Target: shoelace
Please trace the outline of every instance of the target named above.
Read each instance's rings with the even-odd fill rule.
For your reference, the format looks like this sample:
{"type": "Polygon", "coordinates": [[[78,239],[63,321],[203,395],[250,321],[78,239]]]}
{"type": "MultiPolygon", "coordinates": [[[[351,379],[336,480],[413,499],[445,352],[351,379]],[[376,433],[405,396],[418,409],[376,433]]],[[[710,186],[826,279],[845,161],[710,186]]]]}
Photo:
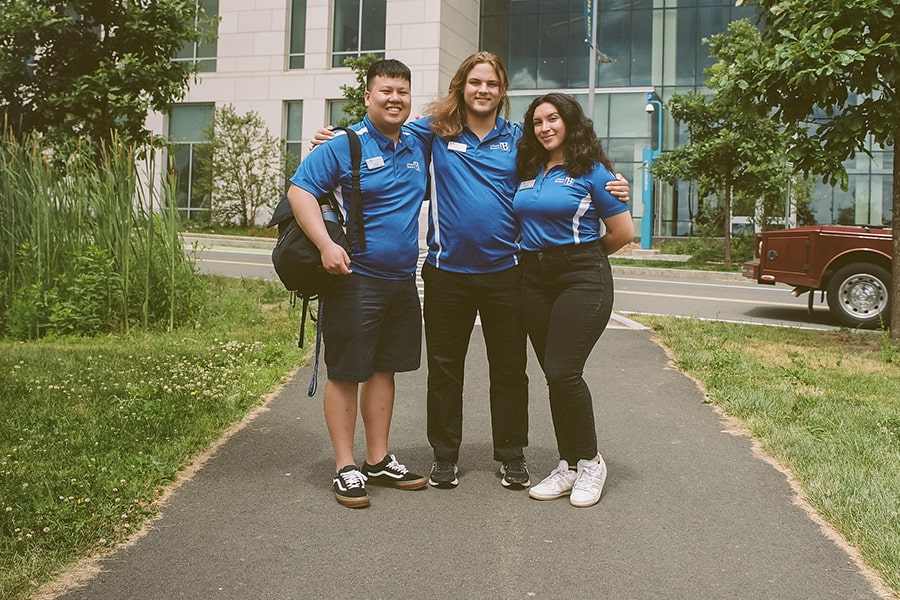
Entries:
{"type": "Polygon", "coordinates": [[[547,485],[556,486],[560,484],[563,481],[568,478],[569,468],[564,468],[558,467],[552,471],[548,477],[546,483],[547,485]]]}
{"type": "Polygon", "coordinates": [[[555,476],[554,481],[558,480],[559,478],[563,478],[567,477],[570,470],[567,464],[561,462],[551,473],[551,476],[555,476]]]}
{"type": "Polygon", "coordinates": [[[523,460],[518,461],[513,461],[507,464],[506,471],[511,472],[509,471],[521,473],[527,470],[527,463],[523,460]]]}
{"type": "Polygon", "coordinates": [[[358,470],[351,471],[345,472],[339,474],[348,489],[358,487],[363,487],[367,477],[358,470]]]}
{"type": "Polygon", "coordinates": [[[602,471],[598,462],[597,467],[585,468],[581,476],[577,478],[572,489],[584,491],[594,491],[598,486],[597,480],[602,471]]]}
{"type": "Polygon", "coordinates": [[[406,474],[409,470],[403,464],[399,463],[393,455],[391,455],[391,459],[387,465],[388,469],[394,470],[402,474],[406,474]]]}

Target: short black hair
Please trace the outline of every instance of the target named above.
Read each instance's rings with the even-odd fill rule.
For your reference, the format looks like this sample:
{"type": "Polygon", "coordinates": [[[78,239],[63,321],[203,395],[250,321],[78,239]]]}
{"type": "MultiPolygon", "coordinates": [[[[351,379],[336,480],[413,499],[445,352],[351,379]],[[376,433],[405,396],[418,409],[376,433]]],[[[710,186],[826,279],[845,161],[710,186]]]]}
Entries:
{"type": "Polygon", "coordinates": [[[401,78],[411,83],[411,73],[408,67],[403,63],[394,59],[382,59],[373,63],[367,70],[366,83],[366,88],[370,90],[373,79],[377,76],[382,76],[392,78],[401,78]]]}

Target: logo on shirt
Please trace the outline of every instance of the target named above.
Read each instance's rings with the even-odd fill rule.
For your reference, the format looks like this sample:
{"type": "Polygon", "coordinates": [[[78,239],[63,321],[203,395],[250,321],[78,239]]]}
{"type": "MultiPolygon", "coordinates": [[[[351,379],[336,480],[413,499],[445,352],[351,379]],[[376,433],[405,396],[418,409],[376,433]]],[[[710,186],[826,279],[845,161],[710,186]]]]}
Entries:
{"type": "Polygon", "coordinates": [[[498,142],[500,143],[493,144],[489,147],[493,150],[501,150],[505,152],[509,152],[510,148],[510,144],[507,142],[498,142]]]}
{"type": "Polygon", "coordinates": [[[574,178],[570,177],[559,177],[554,180],[554,183],[561,184],[565,186],[570,187],[574,184],[574,178]]]}
{"type": "Polygon", "coordinates": [[[414,169],[417,171],[421,171],[420,164],[418,161],[412,161],[414,162],[407,163],[406,167],[409,169],[414,169]]]}

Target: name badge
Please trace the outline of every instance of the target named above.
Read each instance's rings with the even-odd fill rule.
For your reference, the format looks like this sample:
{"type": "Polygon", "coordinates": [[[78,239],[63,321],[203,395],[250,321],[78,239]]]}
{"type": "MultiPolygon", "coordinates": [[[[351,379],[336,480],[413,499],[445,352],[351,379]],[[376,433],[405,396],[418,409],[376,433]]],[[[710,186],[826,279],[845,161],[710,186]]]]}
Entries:
{"type": "Polygon", "coordinates": [[[382,156],[378,156],[370,158],[365,161],[366,165],[369,170],[374,170],[383,167],[385,164],[384,160],[382,156]]]}
{"type": "Polygon", "coordinates": [[[532,189],[535,185],[535,179],[521,182],[518,189],[521,191],[524,190],[532,189]]]}
{"type": "Polygon", "coordinates": [[[449,141],[447,148],[451,151],[465,153],[468,147],[464,144],[459,142],[449,141]]]}

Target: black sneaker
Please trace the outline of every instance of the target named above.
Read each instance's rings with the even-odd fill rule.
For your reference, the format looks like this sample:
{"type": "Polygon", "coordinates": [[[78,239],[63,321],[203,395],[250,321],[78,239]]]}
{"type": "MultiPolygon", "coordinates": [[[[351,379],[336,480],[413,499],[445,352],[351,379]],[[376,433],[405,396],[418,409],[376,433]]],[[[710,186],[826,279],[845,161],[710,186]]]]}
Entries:
{"type": "Polygon", "coordinates": [[[502,463],[500,467],[501,483],[505,488],[517,490],[527,488],[530,484],[530,478],[526,462],[524,458],[516,458],[506,463],[502,463]]]}
{"type": "Polygon", "coordinates": [[[340,470],[335,476],[333,480],[333,491],[337,502],[344,506],[352,508],[363,508],[369,506],[370,498],[367,493],[365,487],[366,476],[354,465],[347,465],[340,470]]]}
{"type": "Polygon", "coordinates": [[[416,490],[424,488],[427,484],[427,479],[423,476],[412,473],[402,464],[397,461],[395,455],[389,454],[382,461],[375,465],[371,465],[365,462],[361,469],[364,476],[371,484],[392,487],[407,490],[416,490]]]}
{"type": "Polygon", "coordinates": [[[453,462],[437,460],[433,463],[428,483],[432,486],[441,489],[450,489],[455,488],[458,484],[457,471],[458,473],[457,465],[453,462]]]}

